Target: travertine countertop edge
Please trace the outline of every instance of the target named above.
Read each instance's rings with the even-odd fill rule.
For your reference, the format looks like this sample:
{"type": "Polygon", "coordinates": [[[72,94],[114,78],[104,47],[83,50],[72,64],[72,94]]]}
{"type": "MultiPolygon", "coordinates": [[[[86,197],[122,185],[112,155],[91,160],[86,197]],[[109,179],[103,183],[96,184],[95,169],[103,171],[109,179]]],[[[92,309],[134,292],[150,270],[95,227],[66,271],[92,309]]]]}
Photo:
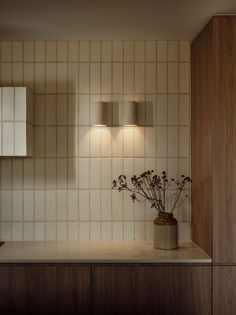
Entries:
{"type": "Polygon", "coordinates": [[[162,250],[154,249],[151,241],[22,241],[9,241],[0,247],[0,263],[154,263],[158,264],[163,263],[211,263],[212,259],[199,248],[195,244],[191,242],[180,243],[179,249],[173,250],[162,250]]]}

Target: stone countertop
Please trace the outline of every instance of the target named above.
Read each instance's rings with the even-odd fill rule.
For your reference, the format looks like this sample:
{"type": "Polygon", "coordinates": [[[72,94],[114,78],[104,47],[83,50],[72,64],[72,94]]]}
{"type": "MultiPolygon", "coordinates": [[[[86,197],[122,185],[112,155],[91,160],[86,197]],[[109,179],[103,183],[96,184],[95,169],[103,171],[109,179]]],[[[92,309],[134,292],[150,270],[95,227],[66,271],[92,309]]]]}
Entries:
{"type": "Polygon", "coordinates": [[[211,263],[212,261],[210,257],[206,254],[192,242],[180,243],[178,249],[174,250],[162,250],[154,249],[151,241],[9,241],[0,247],[0,263],[159,263],[211,263]]]}

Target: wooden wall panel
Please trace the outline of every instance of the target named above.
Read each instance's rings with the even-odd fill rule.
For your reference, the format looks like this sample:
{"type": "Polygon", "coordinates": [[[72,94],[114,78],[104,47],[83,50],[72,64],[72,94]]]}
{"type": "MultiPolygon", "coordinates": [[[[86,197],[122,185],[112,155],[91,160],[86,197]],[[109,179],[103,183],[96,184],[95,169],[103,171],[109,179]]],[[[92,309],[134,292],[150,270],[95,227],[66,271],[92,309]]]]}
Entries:
{"type": "Polygon", "coordinates": [[[210,255],[215,263],[236,263],[236,137],[236,16],[216,16],[210,22],[192,43],[192,129],[191,133],[192,149],[192,176],[193,180],[192,191],[192,240],[210,255]]]}
{"type": "Polygon", "coordinates": [[[214,86],[213,105],[214,103],[213,120],[212,140],[213,156],[213,189],[212,193],[213,207],[213,261],[223,263],[236,263],[236,17],[215,17],[212,22],[213,26],[213,41],[214,45],[213,56],[214,67],[213,68],[214,86]]]}
{"type": "Polygon", "coordinates": [[[212,97],[211,93],[212,85],[212,74],[211,70],[212,54],[212,26],[210,22],[198,36],[192,44],[191,49],[191,175],[193,180],[192,187],[192,240],[205,251],[208,255],[212,256],[212,156],[211,139],[212,117],[212,97]]]}
{"type": "Polygon", "coordinates": [[[213,269],[213,315],[231,315],[236,314],[236,266],[214,266],[213,269]]]}
{"type": "Polygon", "coordinates": [[[178,314],[185,315],[189,314],[196,315],[202,314],[207,315],[211,315],[211,266],[157,266],[113,265],[111,266],[94,266],[92,270],[93,288],[93,294],[92,307],[94,315],[106,314],[123,315],[133,314],[138,315],[146,314],[151,315],[161,314],[162,315],[174,315],[178,314]],[[101,288],[105,289],[106,294],[101,292],[101,288]]]}

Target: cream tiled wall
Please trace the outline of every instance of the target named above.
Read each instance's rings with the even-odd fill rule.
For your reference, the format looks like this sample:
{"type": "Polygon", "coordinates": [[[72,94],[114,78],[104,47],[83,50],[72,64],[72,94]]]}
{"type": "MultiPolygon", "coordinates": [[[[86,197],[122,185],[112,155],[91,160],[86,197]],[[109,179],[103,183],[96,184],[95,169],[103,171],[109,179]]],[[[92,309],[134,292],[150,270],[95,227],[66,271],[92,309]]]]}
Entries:
{"type": "MultiPolygon", "coordinates": [[[[130,175],[141,172],[146,169],[165,170],[172,176],[177,176],[183,172],[187,175],[190,171],[189,102],[189,42],[167,41],[32,41],[1,41],[1,86],[29,86],[33,92],[35,100],[35,158],[15,158],[1,159],[1,196],[0,237],[5,240],[128,239],[144,240],[152,238],[152,221],[155,215],[148,205],[142,204],[133,205],[128,195],[111,190],[112,179],[123,173],[130,175]],[[112,101],[129,100],[152,102],[154,110],[154,127],[90,127],[90,103],[94,100],[112,101]]],[[[185,240],[190,238],[190,207],[188,199],[176,212],[179,222],[179,238],[185,240]]]]}

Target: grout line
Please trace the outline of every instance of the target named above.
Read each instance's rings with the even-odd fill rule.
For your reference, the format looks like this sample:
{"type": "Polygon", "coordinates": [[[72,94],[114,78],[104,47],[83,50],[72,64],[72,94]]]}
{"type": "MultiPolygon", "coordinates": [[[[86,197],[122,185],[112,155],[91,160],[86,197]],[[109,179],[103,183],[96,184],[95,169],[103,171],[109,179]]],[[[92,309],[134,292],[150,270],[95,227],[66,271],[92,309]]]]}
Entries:
{"type": "Polygon", "coordinates": [[[69,227],[68,223],[69,215],[69,202],[68,185],[68,174],[69,166],[68,168],[69,162],[69,158],[68,160],[69,153],[68,155],[69,149],[69,137],[68,118],[68,81],[69,83],[68,76],[68,68],[69,63],[68,56],[69,53],[68,48],[68,41],[65,42],[66,46],[66,93],[67,91],[66,100],[66,123],[67,121],[66,128],[66,142],[67,148],[66,167],[66,181],[67,195],[66,193],[67,201],[67,240],[69,240],[69,227]]]}
{"type": "MultiPolygon", "coordinates": [[[[91,184],[90,180],[91,174],[91,161],[89,158],[88,164],[89,162],[88,178],[88,182],[89,200],[89,206],[88,204],[89,210],[89,240],[91,240],[91,223],[90,225],[91,219],[91,184]]],[[[91,68],[90,61],[88,65],[89,67],[89,124],[91,120],[91,74],[91,68]]],[[[89,135],[89,155],[90,157],[91,149],[91,128],[90,126],[89,135]]],[[[90,53],[91,55],[91,45],[89,42],[89,62],[91,58],[90,53]]]]}
{"type": "MultiPolygon", "coordinates": [[[[47,168],[46,149],[46,95],[43,95],[43,106],[44,112],[43,110],[44,118],[43,130],[44,142],[44,158],[43,156],[44,162],[44,213],[45,227],[44,236],[46,241],[48,239],[47,234],[47,223],[46,225],[47,217],[47,168]]],[[[46,65],[45,67],[45,92],[46,90],[46,65]]],[[[44,44],[44,49],[45,59],[46,57],[46,44],[44,44]]],[[[36,89],[36,81],[35,83],[35,91],[36,89]]],[[[35,59],[36,57],[36,50],[35,52],[35,59]]],[[[35,48],[36,44],[36,42],[34,45],[35,48]]],[[[42,106],[41,103],[40,106],[42,106]]]]}
{"type": "MultiPolygon", "coordinates": [[[[122,54],[122,104],[124,101],[124,59],[125,53],[124,55],[125,47],[125,41],[123,41],[122,49],[123,47],[122,54]]],[[[125,238],[125,231],[124,214],[124,192],[120,192],[122,193],[122,215],[123,235],[123,241],[125,238]]],[[[119,130],[122,132],[122,174],[124,174],[124,128],[121,129],[123,130],[119,130]]]]}
{"type": "MultiPolygon", "coordinates": [[[[100,200],[99,199],[100,207],[100,215],[99,213],[100,219],[100,229],[99,238],[101,241],[102,237],[102,222],[101,224],[102,218],[102,197],[102,184],[101,186],[102,175],[101,170],[102,172],[101,163],[101,155],[102,143],[103,129],[101,128],[99,128],[100,143],[99,150],[99,158],[100,176],[100,194],[99,192],[100,200]]],[[[102,94],[102,69],[103,57],[102,42],[100,42],[100,74],[99,72],[100,78],[100,92],[99,90],[100,96],[100,101],[103,101],[102,94]]]]}
{"type": "MultiPolygon", "coordinates": [[[[111,95],[112,95],[110,100],[112,103],[112,99],[114,88],[113,75],[113,71],[114,53],[114,41],[112,41],[111,46],[111,95]]],[[[114,222],[113,211],[113,197],[112,188],[110,191],[110,195],[111,201],[110,199],[111,215],[111,240],[114,240],[114,225],[113,220],[114,222]]],[[[113,136],[112,128],[110,128],[110,134],[111,138],[110,139],[111,143],[110,154],[111,163],[110,167],[111,177],[111,181],[110,185],[112,186],[113,176],[113,160],[112,156],[113,148],[113,143],[112,139],[114,135],[113,136]]],[[[111,102],[110,107],[112,104],[111,102]]],[[[113,119],[113,117],[110,118],[113,119]]]]}

